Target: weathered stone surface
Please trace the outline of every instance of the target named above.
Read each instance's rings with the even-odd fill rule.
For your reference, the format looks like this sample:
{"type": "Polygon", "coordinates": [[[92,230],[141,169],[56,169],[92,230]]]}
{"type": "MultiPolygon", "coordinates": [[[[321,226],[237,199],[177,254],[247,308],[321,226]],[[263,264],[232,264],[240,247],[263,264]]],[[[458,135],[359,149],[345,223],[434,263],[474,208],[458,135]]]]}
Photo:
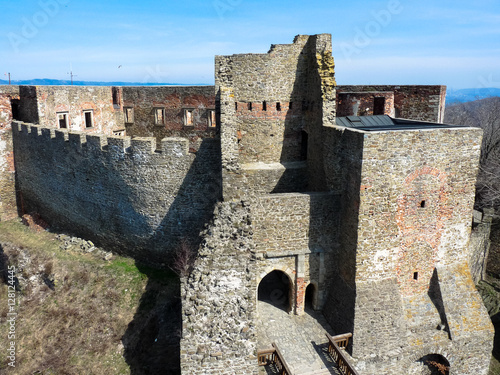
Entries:
{"type": "Polygon", "coordinates": [[[256,329],[259,285],[281,281],[282,313],[304,314],[306,301],[324,314],[335,334],[354,333],[350,349],[360,374],[400,374],[403,368],[411,374],[421,374],[428,355],[440,355],[456,374],[486,374],[492,345],[492,326],[472,282],[483,274],[488,242],[488,223],[483,220],[471,235],[470,223],[481,140],[480,129],[436,126],[442,119],[445,90],[443,86],[336,86],[330,35],[297,36],[292,44],[272,46],[267,54],[216,56],[216,82],[215,87],[106,88],[0,87],[0,219],[9,211],[36,212],[53,226],[75,233],[86,240],[64,237],[62,246],[93,252],[93,242],[160,265],[170,262],[179,243],[188,243],[198,251],[190,274],[182,280],[182,318],[181,366],[183,374],[257,374],[257,342],[265,337],[256,329]],[[335,123],[336,111],[364,116],[378,112],[425,121],[395,130],[342,128],[335,123]],[[70,131],[58,129],[57,113],[67,111],[70,131]],[[96,126],[84,128],[86,110],[92,110],[96,126]],[[14,167],[17,178],[18,207],[13,200],[14,167]],[[14,117],[12,137],[9,126],[14,117]],[[133,136],[119,136],[124,131],[133,136]]]}
{"type": "Polygon", "coordinates": [[[255,275],[255,262],[252,256],[253,246],[250,211],[247,203],[220,203],[216,208],[213,221],[207,228],[193,271],[182,283],[183,313],[183,328],[181,344],[181,365],[183,374],[236,374],[240,375],[257,374],[256,340],[255,325],[256,302],[254,293],[255,275]]]}
{"type": "Polygon", "coordinates": [[[220,181],[219,145],[217,140],[207,139],[202,142],[196,154],[187,152],[187,139],[165,139],[163,144],[168,146],[166,150],[158,149],[155,138],[133,139],[126,137],[110,137],[58,131],[51,133],[49,129],[14,122],[13,131],[16,154],[16,170],[22,208],[28,212],[37,212],[50,224],[70,231],[78,236],[94,240],[101,245],[152,262],[168,263],[180,240],[184,238],[197,243],[199,232],[210,218],[215,202],[220,199],[220,181]]]}

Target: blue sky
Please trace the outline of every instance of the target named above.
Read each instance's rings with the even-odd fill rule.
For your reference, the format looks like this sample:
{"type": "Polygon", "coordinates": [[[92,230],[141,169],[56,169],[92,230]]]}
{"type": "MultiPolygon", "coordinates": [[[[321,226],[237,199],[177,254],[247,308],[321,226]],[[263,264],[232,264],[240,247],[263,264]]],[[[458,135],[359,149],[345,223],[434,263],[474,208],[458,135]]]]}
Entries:
{"type": "Polygon", "coordinates": [[[500,87],[500,2],[496,0],[461,1],[435,0],[338,1],[210,0],[197,1],[119,0],[80,1],[74,0],[31,0],[13,1],[1,0],[0,23],[0,73],[10,72],[13,79],[47,78],[68,79],[71,65],[76,80],[194,83],[212,84],[214,80],[213,56],[240,53],[266,53],[271,44],[291,43],[296,34],[331,33],[338,84],[444,84],[452,88],[500,87]]]}

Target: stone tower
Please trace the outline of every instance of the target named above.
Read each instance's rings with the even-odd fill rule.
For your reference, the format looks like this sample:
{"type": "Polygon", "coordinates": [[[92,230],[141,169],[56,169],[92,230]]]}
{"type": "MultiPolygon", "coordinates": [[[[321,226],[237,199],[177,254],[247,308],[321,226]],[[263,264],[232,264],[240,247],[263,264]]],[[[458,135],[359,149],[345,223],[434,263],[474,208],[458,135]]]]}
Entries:
{"type": "Polygon", "coordinates": [[[410,373],[420,374],[422,362],[431,356],[439,356],[454,374],[487,374],[492,346],[492,325],[470,275],[468,245],[481,140],[481,130],[476,128],[460,128],[438,124],[417,123],[413,121],[393,120],[390,126],[385,123],[369,123],[367,118],[363,123],[339,120],[330,143],[334,159],[330,173],[332,187],[337,185],[342,195],[339,250],[332,276],[333,282],[325,312],[335,329],[353,332],[352,356],[358,360],[360,373],[398,373],[398,369],[407,368],[410,373]]]}
{"type": "MultiPolygon", "coordinates": [[[[303,315],[306,289],[313,291],[313,308],[321,310],[337,334],[353,332],[352,359],[361,374],[400,374],[402,367],[415,374],[423,373],[423,364],[431,360],[449,367],[452,374],[487,374],[494,331],[470,275],[468,245],[481,136],[481,130],[440,124],[441,108],[432,123],[377,116],[336,118],[335,80],[330,35],[323,35],[297,36],[291,45],[273,45],[267,54],[248,54],[216,57],[216,90],[220,116],[223,198],[206,233],[194,269],[183,285],[183,333],[181,358],[183,374],[256,374],[258,295],[259,285],[273,272],[278,272],[288,285],[288,312],[303,315]]],[[[437,92],[440,109],[443,90],[437,92]]]]}

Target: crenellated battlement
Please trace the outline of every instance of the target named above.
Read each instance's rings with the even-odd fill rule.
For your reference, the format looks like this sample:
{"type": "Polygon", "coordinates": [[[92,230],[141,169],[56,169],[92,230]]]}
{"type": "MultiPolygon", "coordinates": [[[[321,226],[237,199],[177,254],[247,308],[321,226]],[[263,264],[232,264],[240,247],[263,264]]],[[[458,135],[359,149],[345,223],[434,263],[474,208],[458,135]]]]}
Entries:
{"type": "Polygon", "coordinates": [[[220,199],[220,146],[217,138],[202,139],[195,153],[189,151],[189,139],[176,137],[164,138],[159,142],[153,137],[136,138],[60,130],[16,121],[12,125],[14,147],[16,151],[16,172],[25,210],[40,212],[50,224],[55,224],[82,237],[91,239],[97,243],[149,262],[155,261],[168,262],[179,239],[195,237],[212,214],[214,203],[220,199]]]}
{"type": "Polygon", "coordinates": [[[37,125],[15,121],[11,124],[13,132],[17,132],[25,136],[35,137],[45,141],[50,140],[56,143],[67,143],[73,148],[79,150],[99,151],[111,153],[124,154],[146,154],[181,157],[189,155],[189,140],[181,137],[167,137],[158,142],[155,137],[140,137],[132,138],[128,136],[112,136],[101,134],[90,134],[78,131],[67,131],[45,127],[37,125]]]}

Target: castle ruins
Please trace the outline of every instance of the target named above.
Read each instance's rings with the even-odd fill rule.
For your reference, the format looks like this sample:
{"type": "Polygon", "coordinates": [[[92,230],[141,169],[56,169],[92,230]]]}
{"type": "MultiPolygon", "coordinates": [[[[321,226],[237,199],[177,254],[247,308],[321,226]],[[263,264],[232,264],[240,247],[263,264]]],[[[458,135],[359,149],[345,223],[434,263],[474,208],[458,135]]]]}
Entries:
{"type": "Polygon", "coordinates": [[[323,315],[334,334],[353,334],[345,354],[359,374],[430,374],[422,364],[429,358],[447,368],[448,374],[487,375],[493,343],[493,327],[474,284],[485,266],[484,246],[471,246],[471,224],[482,133],[478,128],[443,124],[446,88],[442,86],[336,86],[330,34],[298,35],[291,45],[273,45],[268,53],[215,57],[215,86],[110,87],[0,86],[0,220],[6,220],[28,212],[37,212],[54,228],[70,232],[145,262],[168,265],[183,242],[198,250],[191,272],[182,279],[182,319],[181,360],[182,374],[258,374],[259,330],[260,303],[270,288],[284,293],[284,307],[291,315],[307,315],[306,305],[323,315]]]}

